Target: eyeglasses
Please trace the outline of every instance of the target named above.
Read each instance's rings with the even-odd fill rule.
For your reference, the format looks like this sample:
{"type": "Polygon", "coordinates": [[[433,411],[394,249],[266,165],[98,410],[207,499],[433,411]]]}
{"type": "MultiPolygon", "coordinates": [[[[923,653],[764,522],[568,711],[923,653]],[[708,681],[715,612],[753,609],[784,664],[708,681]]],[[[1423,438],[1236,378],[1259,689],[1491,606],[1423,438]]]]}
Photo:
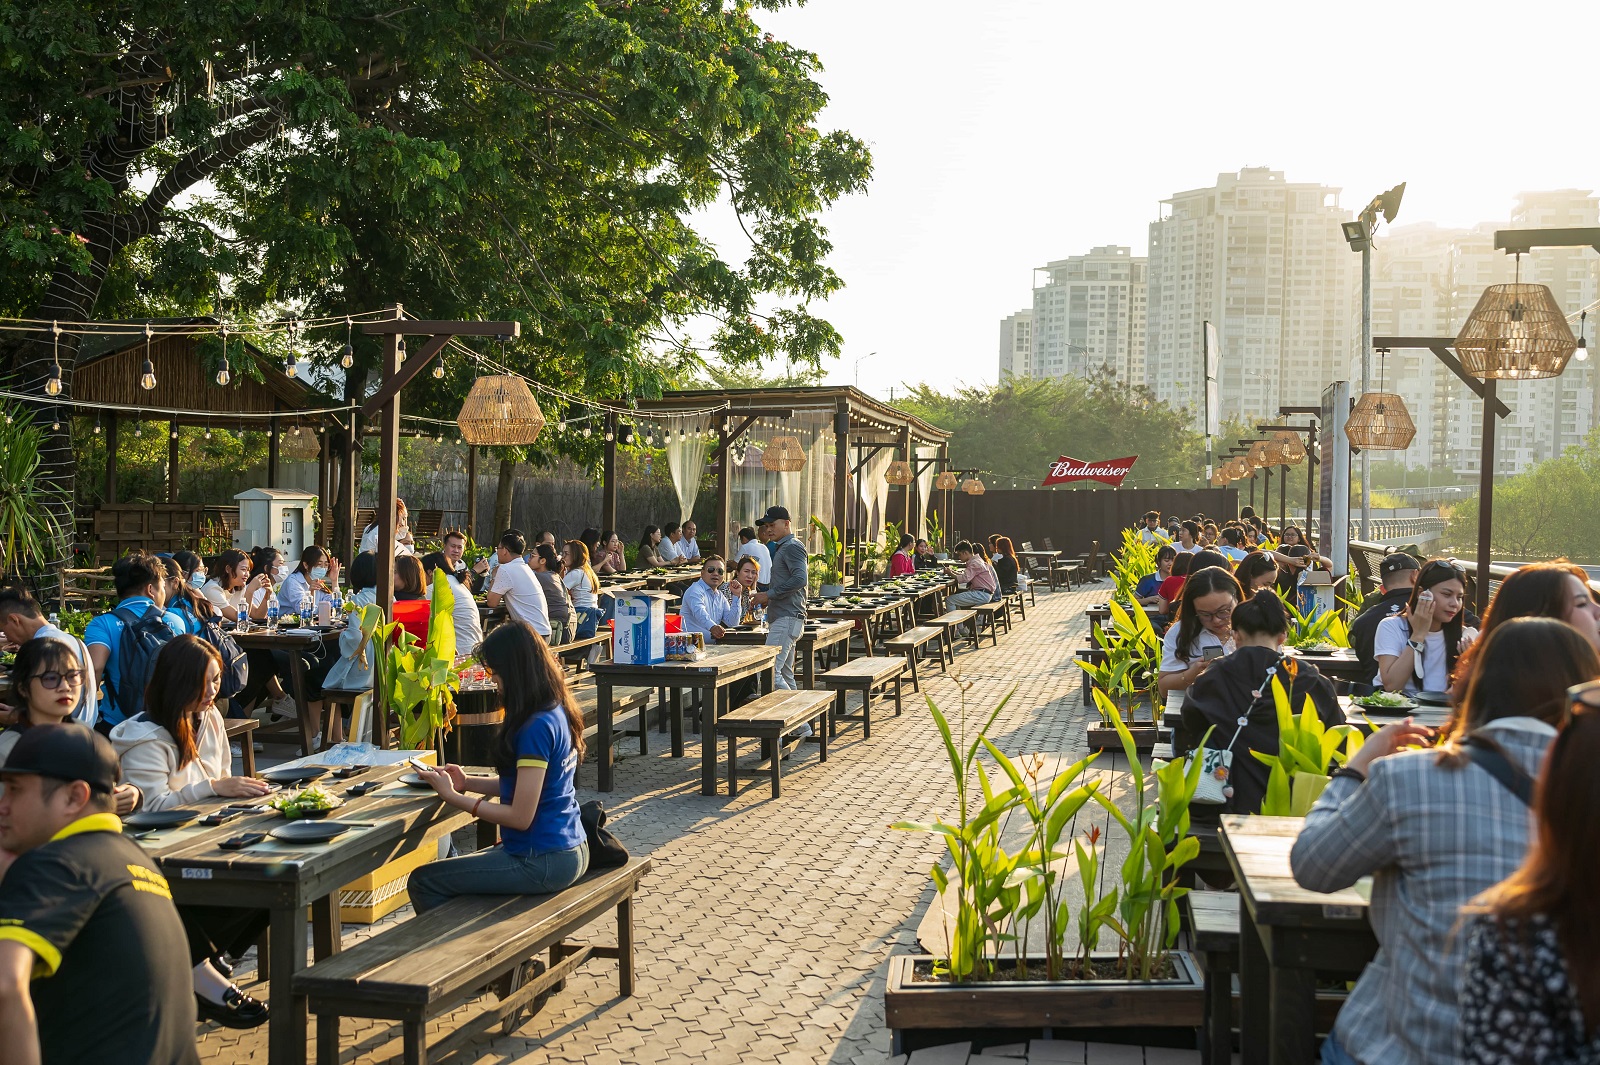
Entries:
{"type": "Polygon", "coordinates": [[[1419,581],[1421,576],[1436,568],[1447,569],[1457,580],[1465,580],[1464,572],[1461,568],[1446,560],[1433,560],[1424,565],[1419,573],[1419,581]]]}
{"type": "Polygon", "coordinates": [[[60,687],[64,681],[69,686],[82,683],[83,671],[79,669],[61,671],[47,671],[34,675],[32,679],[39,681],[44,688],[54,690],[60,687]]]}
{"type": "Polygon", "coordinates": [[[724,575],[725,570],[721,568],[715,568],[707,567],[705,571],[707,574],[724,575]]]}
{"type": "Polygon", "coordinates": [[[1203,622],[1209,622],[1215,620],[1229,620],[1234,610],[1232,606],[1213,611],[1202,611],[1197,609],[1195,612],[1196,616],[1203,622]]]}

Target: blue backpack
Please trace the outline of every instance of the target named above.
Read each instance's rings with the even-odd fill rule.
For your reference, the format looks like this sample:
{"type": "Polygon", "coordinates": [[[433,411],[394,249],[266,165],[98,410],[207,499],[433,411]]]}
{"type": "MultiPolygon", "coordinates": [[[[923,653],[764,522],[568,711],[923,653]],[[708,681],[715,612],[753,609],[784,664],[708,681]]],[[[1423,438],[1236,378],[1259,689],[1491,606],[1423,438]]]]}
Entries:
{"type": "Polygon", "coordinates": [[[224,631],[216,614],[205,616],[196,611],[188,599],[180,597],[174,605],[175,609],[194,620],[199,630],[198,635],[217,651],[222,661],[219,699],[226,700],[240,692],[248,682],[248,665],[247,656],[230,634],[224,631]]]}
{"type": "Polygon", "coordinates": [[[123,622],[118,645],[118,667],[115,678],[108,669],[105,683],[112,702],[125,720],[143,711],[146,687],[153,672],[157,656],[163,647],[175,637],[166,622],[163,608],[153,605],[141,617],[126,607],[118,607],[112,613],[123,622]]]}

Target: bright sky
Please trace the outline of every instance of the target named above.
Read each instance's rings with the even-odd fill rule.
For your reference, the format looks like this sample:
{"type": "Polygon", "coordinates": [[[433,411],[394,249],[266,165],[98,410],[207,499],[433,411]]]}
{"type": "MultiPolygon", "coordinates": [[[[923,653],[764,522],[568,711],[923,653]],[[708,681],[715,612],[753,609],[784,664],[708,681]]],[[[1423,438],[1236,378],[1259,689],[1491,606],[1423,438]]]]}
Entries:
{"type": "MultiPolygon", "coordinates": [[[[1523,190],[1600,187],[1592,125],[1597,74],[1586,41],[1592,5],[1554,0],[1526,0],[1513,6],[1410,0],[1329,4],[1276,3],[1066,2],[1059,0],[812,0],[806,7],[758,15],[769,31],[821,56],[830,103],[822,125],[848,129],[872,146],[876,172],[867,194],[843,201],[826,218],[846,288],[819,310],[845,337],[845,356],[830,368],[830,383],[852,384],[858,367],[861,387],[881,396],[907,382],[994,382],[1000,317],[1031,304],[1031,268],[1108,243],[1127,245],[1142,255],[1161,199],[1181,190],[1212,186],[1218,173],[1261,165],[1344,190],[1340,203],[1351,210],[1400,181],[1409,182],[1399,221],[1465,225],[1508,217],[1514,195],[1523,190]]],[[[706,230],[720,239],[720,220],[706,230]]]]}

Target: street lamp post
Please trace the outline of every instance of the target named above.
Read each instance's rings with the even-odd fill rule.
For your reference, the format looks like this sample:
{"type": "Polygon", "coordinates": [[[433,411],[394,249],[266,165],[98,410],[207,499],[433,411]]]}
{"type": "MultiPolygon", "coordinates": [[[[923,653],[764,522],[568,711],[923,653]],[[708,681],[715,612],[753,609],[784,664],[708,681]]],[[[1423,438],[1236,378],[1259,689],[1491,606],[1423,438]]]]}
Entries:
{"type": "Polygon", "coordinates": [[[855,387],[859,390],[859,367],[862,362],[875,356],[878,352],[874,351],[860,357],[854,360],[854,378],[855,387]]]}
{"type": "MultiPolygon", "coordinates": [[[[1372,240],[1379,214],[1391,224],[1397,214],[1405,188],[1403,183],[1374,197],[1355,220],[1341,224],[1343,233],[1352,250],[1360,252],[1362,259],[1361,328],[1361,390],[1364,395],[1370,391],[1370,375],[1372,344],[1372,309],[1371,274],[1372,240]]],[[[1364,449],[1361,453],[1361,489],[1359,535],[1362,540],[1370,540],[1370,454],[1364,449]]]]}

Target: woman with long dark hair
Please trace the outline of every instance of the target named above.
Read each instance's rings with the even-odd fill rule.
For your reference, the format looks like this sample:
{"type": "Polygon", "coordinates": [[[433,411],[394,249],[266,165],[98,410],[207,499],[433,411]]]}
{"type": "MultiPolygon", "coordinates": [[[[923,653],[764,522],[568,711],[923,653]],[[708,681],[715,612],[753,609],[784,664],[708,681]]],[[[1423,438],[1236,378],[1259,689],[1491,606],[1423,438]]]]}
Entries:
{"type": "Polygon", "coordinates": [[[578,620],[575,629],[575,639],[586,639],[595,635],[598,625],[604,614],[598,602],[600,582],[590,563],[590,558],[585,544],[577,540],[568,540],[563,549],[564,574],[560,579],[578,620]]]}
{"type": "Polygon", "coordinates": [[[1019,567],[1013,544],[1009,537],[999,535],[994,538],[993,547],[996,558],[993,564],[1000,594],[1007,595],[1016,593],[1018,586],[1019,567]]]}
{"type": "Polygon", "coordinates": [[[889,576],[894,577],[912,574],[915,570],[915,561],[913,557],[913,547],[917,539],[908,533],[902,533],[895,551],[890,559],[889,576]]]}
{"type": "Polygon", "coordinates": [[[1236,565],[1235,576],[1246,596],[1253,596],[1256,591],[1265,588],[1274,588],[1277,582],[1278,572],[1277,564],[1271,553],[1257,550],[1249,553],[1236,565]]]}
{"type": "Polygon", "coordinates": [[[1586,570],[1564,559],[1532,564],[1521,567],[1503,580],[1486,610],[1479,633],[1472,646],[1462,651],[1453,674],[1452,691],[1458,702],[1465,689],[1465,678],[1470,674],[1475,648],[1501,623],[1517,617],[1550,617],[1564,621],[1573,627],[1600,651],[1600,605],[1590,590],[1586,570]]]}
{"type": "Polygon", "coordinates": [[[20,645],[10,669],[11,695],[16,703],[17,722],[0,733],[0,767],[4,764],[23,731],[35,725],[52,725],[71,721],[71,716],[79,701],[86,678],[83,663],[70,645],[58,639],[36,637],[20,645]]]}
{"type": "Polygon", "coordinates": [[[1457,928],[1460,906],[1510,875],[1524,861],[1530,841],[1530,813],[1519,790],[1540,773],[1546,751],[1568,718],[1568,688],[1600,677],[1600,659],[1587,641],[1563,621],[1524,617],[1504,623],[1483,642],[1459,710],[1459,735],[1437,750],[1429,748],[1434,732],[1407,719],[1379,729],[1337,770],[1308,816],[1291,850],[1292,873],[1300,886],[1317,893],[1341,890],[1370,874],[1372,925],[1381,948],[1341,1010],[1322,1061],[1380,1065],[1458,1060],[1458,995],[1463,947],[1457,928]]]}
{"type": "Polygon", "coordinates": [[[1183,586],[1192,568],[1194,555],[1198,552],[1185,552],[1174,549],[1176,553],[1169,571],[1158,586],[1156,594],[1156,606],[1161,614],[1169,616],[1180,599],[1183,586]]]}
{"type": "MultiPolygon", "coordinates": [[[[214,704],[221,685],[222,661],[217,651],[202,638],[188,634],[171,639],[159,652],[145,696],[144,711],[114,726],[109,737],[121,761],[124,779],[143,791],[145,810],[171,809],[216,797],[254,799],[268,793],[264,781],[232,774],[231,752],[223,721],[214,704]]],[[[269,917],[266,910],[206,906],[178,908],[188,936],[199,1016],[236,1028],[254,1027],[267,1019],[267,1008],[230,983],[232,968],[225,956],[241,957],[266,929],[269,917]]]]}
{"type": "Polygon", "coordinates": [[[460,894],[542,894],[562,890],[580,879],[588,869],[589,851],[574,791],[576,768],[584,756],[583,720],[560,663],[547,644],[525,621],[508,620],[490,632],[479,647],[478,659],[491,674],[506,713],[495,743],[495,777],[468,776],[454,763],[423,774],[444,801],[501,828],[501,845],[477,853],[423,865],[410,875],[407,886],[414,908],[420,913],[460,894]]]}
{"type": "Polygon", "coordinates": [[[1381,620],[1374,635],[1374,655],[1379,667],[1373,684],[1390,691],[1410,693],[1420,691],[1447,692],[1466,638],[1476,636],[1476,630],[1464,628],[1465,584],[1463,572],[1447,559],[1434,559],[1422,565],[1405,613],[1381,620]]]}
{"type": "Polygon", "coordinates": [[[662,539],[662,530],[654,525],[647,525],[642,534],[638,547],[635,564],[640,569],[663,568],[666,563],[659,546],[662,539]]]}
{"type": "Polygon", "coordinates": [[[1158,685],[1162,701],[1169,691],[1187,689],[1215,659],[1232,652],[1234,648],[1231,620],[1234,609],[1243,597],[1239,584],[1225,566],[1207,566],[1191,573],[1185,582],[1175,623],[1170,626],[1164,638],[1158,685]]]}
{"type": "Polygon", "coordinates": [[[1600,880],[1600,849],[1593,846],[1593,829],[1600,812],[1600,687],[1590,684],[1574,692],[1571,720],[1552,744],[1536,794],[1534,842],[1520,869],[1466,906],[1466,967],[1460,991],[1460,1051],[1468,1065],[1519,1065],[1526,1062],[1600,1062],[1600,921],[1595,920],[1593,888],[1600,880]]]}
{"type": "Polygon", "coordinates": [[[596,573],[602,575],[612,575],[625,572],[627,568],[624,546],[615,530],[604,530],[600,536],[598,550],[591,555],[596,573]]]}
{"type": "Polygon", "coordinates": [[[320,546],[313,544],[303,550],[299,563],[284,579],[278,593],[282,609],[289,612],[299,612],[309,624],[318,601],[334,602],[333,592],[337,589],[340,569],[338,560],[320,546]]]}

